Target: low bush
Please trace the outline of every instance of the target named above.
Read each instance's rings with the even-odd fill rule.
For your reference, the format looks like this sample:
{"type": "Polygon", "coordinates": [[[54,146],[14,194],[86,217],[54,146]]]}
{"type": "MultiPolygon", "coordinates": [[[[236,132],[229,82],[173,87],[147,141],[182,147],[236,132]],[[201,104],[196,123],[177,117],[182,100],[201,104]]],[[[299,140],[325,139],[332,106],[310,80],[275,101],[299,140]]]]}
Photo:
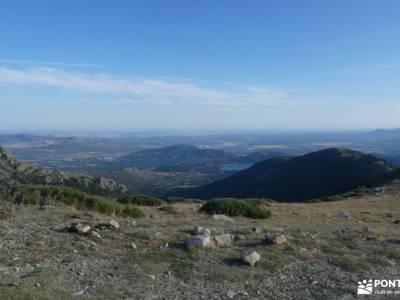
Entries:
{"type": "Polygon", "coordinates": [[[131,195],[118,200],[118,202],[126,204],[133,204],[141,206],[158,206],[162,205],[163,202],[160,199],[144,195],[131,195]]]}
{"type": "Polygon", "coordinates": [[[202,206],[200,210],[209,214],[222,214],[230,216],[242,216],[250,218],[259,219],[265,219],[271,216],[271,212],[261,207],[259,202],[253,201],[249,201],[231,198],[225,198],[223,199],[217,199],[211,200],[202,206]]]}
{"type": "Polygon", "coordinates": [[[122,216],[128,216],[136,218],[144,217],[143,211],[139,208],[133,205],[120,203],[110,198],[95,196],[70,188],[62,186],[47,186],[43,185],[27,186],[23,185],[16,188],[15,195],[15,199],[21,199],[21,202],[25,204],[38,204],[47,199],[51,199],[62,202],[67,205],[71,205],[78,209],[90,209],[106,214],[114,214],[122,216]]]}

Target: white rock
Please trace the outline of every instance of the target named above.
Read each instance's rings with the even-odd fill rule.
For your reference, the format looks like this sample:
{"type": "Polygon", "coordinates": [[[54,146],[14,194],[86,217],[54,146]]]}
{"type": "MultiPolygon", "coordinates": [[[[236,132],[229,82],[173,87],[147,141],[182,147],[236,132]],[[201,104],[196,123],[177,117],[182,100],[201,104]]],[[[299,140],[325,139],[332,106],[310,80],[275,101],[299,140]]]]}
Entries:
{"type": "Polygon", "coordinates": [[[236,295],[236,293],[234,291],[230,290],[227,292],[227,296],[229,299],[233,299],[236,295]]]}
{"type": "Polygon", "coordinates": [[[340,211],[336,216],[337,218],[345,220],[343,219],[350,219],[351,217],[351,216],[347,211],[343,210],[344,211],[340,211]]]}
{"type": "Polygon", "coordinates": [[[210,236],[204,235],[195,235],[197,236],[192,236],[187,239],[186,242],[186,247],[189,249],[195,249],[193,248],[202,249],[213,246],[212,245],[212,244],[210,236]]]}
{"type": "Polygon", "coordinates": [[[253,231],[254,232],[258,234],[263,232],[261,231],[263,231],[261,227],[257,226],[255,227],[252,229],[253,231]]]}
{"type": "Polygon", "coordinates": [[[227,247],[231,246],[232,242],[232,238],[230,234],[222,234],[214,237],[214,240],[217,247],[227,247]]]}
{"type": "Polygon", "coordinates": [[[90,227],[90,226],[85,224],[79,223],[78,223],[74,225],[74,227],[78,233],[83,234],[85,234],[89,232],[91,228],[90,227]]]}
{"type": "Polygon", "coordinates": [[[99,239],[101,239],[101,237],[99,233],[95,231],[93,231],[92,230],[91,235],[99,239]]]}
{"type": "Polygon", "coordinates": [[[253,267],[254,267],[256,263],[260,260],[261,257],[257,252],[253,251],[254,252],[246,253],[242,256],[243,263],[244,262],[248,264],[253,267]]]}
{"type": "Polygon", "coordinates": [[[206,235],[210,236],[211,234],[210,230],[201,226],[197,226],[194,231],[195,235],[206,235]]]}
{"type": "Polygon", "coordinates": [[[131,246],[134,250],[137,250],[137,247],[135,243],[132,243],[131,246]]]}
{"type": "Polygon", "coordinates": [[[112,219],[109,221],[109,224],[113,229],[118,230],[120,227],[120,225],[116,220],[112,219]]]}
{"type": "Polygon", "coordinates": [[[214,214],[212,217],[212,219],[218,221],[232,222],[235,221],[231,218],[225,215],[221,214],[214,214]]]}

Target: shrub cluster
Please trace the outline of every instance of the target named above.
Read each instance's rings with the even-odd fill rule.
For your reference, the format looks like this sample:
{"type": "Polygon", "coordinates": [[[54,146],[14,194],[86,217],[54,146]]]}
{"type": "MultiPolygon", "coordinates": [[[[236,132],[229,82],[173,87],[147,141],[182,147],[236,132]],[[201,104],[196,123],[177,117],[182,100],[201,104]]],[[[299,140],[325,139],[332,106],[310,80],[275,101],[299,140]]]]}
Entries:
{"type": "Polygon", "coordinates": [[[261,202],[253,201],[249,201],[231,198],[224,198],[222,199],[217,199],[211,200],[202,206],[200,210],[209,214],[222,214],[230,216],[242,216],[255,219],[265,219],[271,216],[271,212],[265,209],[260,206],[261,202]]]}
{"type": "Polygon", "coordinates": [[[163,203],[160,199],[152,197],[145,195],[131,195],[118,200],[118,202],[126,204],[131,204],[143,206],[159,206],[163,203]]]}
{"type": "Polygon", "coordinates": [[[43,185],[27,186],[17,186],[15,198],[20,202],[26,204],[33,204],[33,205],[45,203],[49,199],[63,202],[65,204],[73,206],[78,209],[90,209],[106,214],[114,214],[122,216],[128,216],[136,218],[144,217],[143,211],[139,208],[133,205],[120,203],[110,198],[95,196],[70,188],[62,186],[47,186],[43,185]]]}

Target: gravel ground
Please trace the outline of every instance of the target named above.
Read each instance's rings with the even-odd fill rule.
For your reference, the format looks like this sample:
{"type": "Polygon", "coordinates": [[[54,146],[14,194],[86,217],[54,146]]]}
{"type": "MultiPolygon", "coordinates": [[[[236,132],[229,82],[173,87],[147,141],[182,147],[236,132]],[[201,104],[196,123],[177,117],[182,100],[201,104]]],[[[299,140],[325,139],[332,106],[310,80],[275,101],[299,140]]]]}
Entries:
{"type": "MultiPolygon", "coordinates": [[[[271,204],[272,218],[261,222],[238,217],[232,222],[217,221],[197,212],[198,204],[173,204],[179,214],[172,215],[154,208],[144,208],[147,217],[138,220],[115,218],[121,226],[118,230],[107,225],[97,229],[96,224],[110,221],[109,217],[93,213],[87,213],[56,203],[42,209],[36,206],[12,206],[8,203],[0,202],[0,299],[356,299],[357,281],[364,279],[400,279],[400,251],[399,234],[400,224],[396,223],[400,216],[397,188],[387,188],[386,194],[329,203],[301,204],[271,204]],[[185,250],[185,242],[197,224],[212,230],[210,234],[228,233],[239,238],[229,247],[191,251],[185,250]],[[240,257],[246,251],[257,251],[262,259],[252,268],[242,263],[240,257]],[[68,231],[68,226],[77,222],[89,225],[100,237],[68,231]],[[266,234],[284,234],[288,241],[280,245],[268,245],[264,242],[266,234]],[[348,219],[337,218],[337,213],[345,210],[349,215],[348,219]]],[[[381,296],[373,295],[373,299],[396,299],[395,296],[381,296]]]]}

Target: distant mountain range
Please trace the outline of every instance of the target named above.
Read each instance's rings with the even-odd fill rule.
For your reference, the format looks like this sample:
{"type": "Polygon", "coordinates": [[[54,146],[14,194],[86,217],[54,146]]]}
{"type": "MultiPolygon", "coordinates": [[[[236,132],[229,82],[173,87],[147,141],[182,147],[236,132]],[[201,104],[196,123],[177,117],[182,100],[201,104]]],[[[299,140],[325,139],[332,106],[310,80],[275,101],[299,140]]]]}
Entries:
{"type": "Polygon", "coordinates": [[[110,196],[121,196],[127,192],[127,188],[120,184],[109,178],[103,177],[98,178],[96,177],[65,173],[58,171],[52,171],[25,163],[16,159],[7,152],[7,151],[0,147],[0,184],[12,185],[15,184],[25,184],[62,185],[80,190],[86,192],[99,195],[110,196]]]}
{"type": "Polygon", "coordinates": [[[250,168],[204,186],[179,191],[174,195],[178,196],[207,199],[223,197],[235,197],[240,198],[263,197],[279,201],[286,201],[290,202],[303,201],[343,193],[361,186],[369,187],[379,185],[397,177],[399,173],[398,169],[388,162],[360,152],[346,149],[333,148],[295,157],[273,158],[260,162],[250,168]]]}

